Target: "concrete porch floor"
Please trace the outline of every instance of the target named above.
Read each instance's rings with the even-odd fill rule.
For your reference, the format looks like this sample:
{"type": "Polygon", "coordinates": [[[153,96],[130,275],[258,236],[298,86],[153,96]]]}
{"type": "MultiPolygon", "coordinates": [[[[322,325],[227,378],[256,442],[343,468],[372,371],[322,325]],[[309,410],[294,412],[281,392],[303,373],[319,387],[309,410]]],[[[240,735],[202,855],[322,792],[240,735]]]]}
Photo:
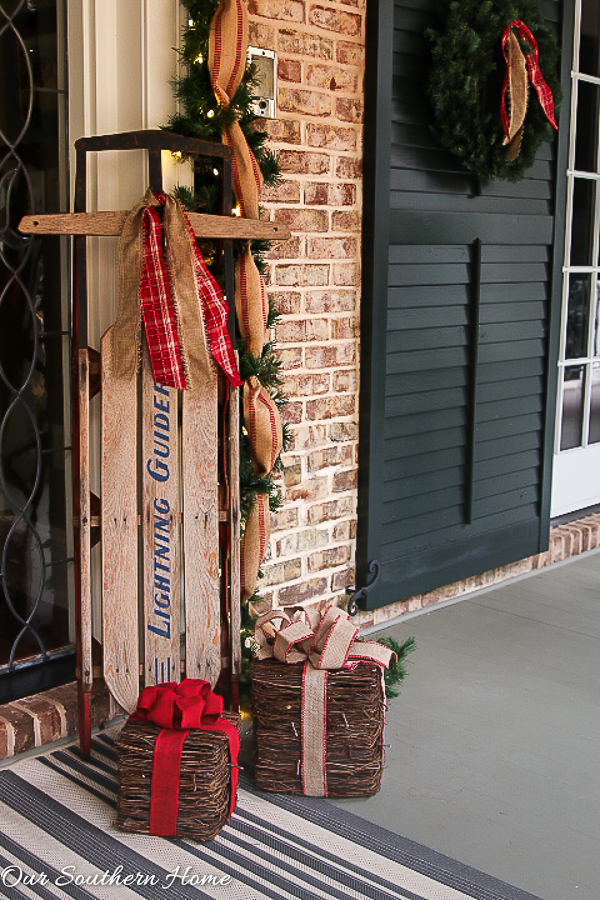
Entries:
{"type": "Polygon", "coordinates": [[[600,553],[595,551],[525,578],[410,617],[372,636],[392,635],[401,640],[412,633],[418,642],[400,698],[391,702],[386,733],[386,767],[381,794],[369,799],[335,802],[360,816],[548,900],[597,900],[600,895],[600,553]]]}

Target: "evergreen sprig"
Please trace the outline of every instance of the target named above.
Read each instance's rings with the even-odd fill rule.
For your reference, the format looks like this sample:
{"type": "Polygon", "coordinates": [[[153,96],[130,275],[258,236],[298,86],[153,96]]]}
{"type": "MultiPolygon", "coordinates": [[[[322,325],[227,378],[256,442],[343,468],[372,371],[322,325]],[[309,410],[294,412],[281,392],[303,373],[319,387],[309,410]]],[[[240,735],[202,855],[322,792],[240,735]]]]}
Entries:
{"type": "Polygon", "coordinates": [[[391,637],[380,638],[379,642],[394,651],[396,658],[384,673],[386,698],[393,699],[399,696],[400,691],[395,688],[403,681],[407,674],[407,670],[405,664],[407,656],[416,649],[416,643],[415,638],[411,636],[401,644],[395,639],[391,637]]]}
{"type": "MultiPolygon", "coordinates": [[[[255,89],[257,85],[257,71],[252,64],[247,64],[241,83],[227,108],[220,105],[213,90],[207,63],[210,26],[220,0],[182,0],[188,15],[188,22],[183,31],[180,53],[183,73],[173,83],[175,95],[179,102],[179,111],[170,118],[166,130],[220,144],[224,130],[237,121],[256,160],[265,183],[271,185],[280,179],[278,157],[267,146],[268,135],[256,126],[259,118],[254,111],[255,89]]],[[[243,527],[259,493],[268,494],[270,511],[276,512],[282,504],[281,491],[271,475],[260,477],[256,475],[252,461],[248,436],[243,428],[240,440],[240,502],[243,527]]],[[[220,171],[218,163],[192,156],[194,167],[194,188],[177,188],[176,195],[187,210],[211,214],[219,213],[220,171]]],[[[287,402],[280,373],[280,361],[276,358],[274,342],[268,341],[257,359],[247,352],[238,336],[239,365],[242,379],[255,375],[281,410],[287,402]]],[[[251,245],[253,257],[260,273],[264,275],[266,271],[265,255],[271,246],[267,241],[253,241],[251,245]]],[[[214,243],[202,241],[200,248],[208,267],[215,256],[214,243]]],[[[268,328],[277,321],[278,311],[269,297],[268,328]]],[[[289,428],[283,425],[283,449],[289,445],[289,428]]],[[[279,472],[283,468],[279,454],[273,472],[279,472]]],[[[243,610],[243,635],[246,621],[247,612],[243,610]]],[[[221,281],[222,273],[215,271],[214,276],[221,281]]]]}
{"type": "Polygon", "coordinates": [[[454,154],[466,169],[483,179],[504,179],[515,182],[520,180],[533,163],[541,143],[552,138],[553,130],[543,111],[534,88],[530,85],[530,97],[520,153],[513,161],[506,161],[507,146],[503,145],[504,133],[500,116],[500,102],[505,66],[501,45],[503,30],[515,20],[522,19],[538,42],[540,67],[544,78],[552,92],[556,112],[560,107],[561,93],[558,71],[560,52],[555,37],[544,23],[538,5],[529,0],[441,0],[437,10],[441,21],[439,29],[427,29],[426,36],[432,44],[432,63],[426,91],[435,111],[435,124],[430,128],[436,140],[454,154]]]}

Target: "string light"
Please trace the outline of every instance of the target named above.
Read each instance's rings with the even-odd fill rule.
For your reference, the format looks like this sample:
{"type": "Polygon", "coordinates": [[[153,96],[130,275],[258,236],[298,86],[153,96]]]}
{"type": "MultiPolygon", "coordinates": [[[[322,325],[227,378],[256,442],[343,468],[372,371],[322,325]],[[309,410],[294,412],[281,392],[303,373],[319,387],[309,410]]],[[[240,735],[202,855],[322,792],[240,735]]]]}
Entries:
{"type": "Polygon", "coordinates": [[[195,61],[196,63],[201,64],[203,63],[204,59],[203,55],[201,54],[200,54],[196,57],[195,61]]]}
{"type": "Polygon", "coordinates": [[[182,157],[182,152],[180,151],[176,151],[172,153],[172,156],[177,159],[181,159],[182,157]]]}
{"type": "Polygon", "coordinates": [[[207,112],[207,117],[210,118],[214,117],[215,113],[213,109],[209,109],[207,112]]]}
{"type": "Polygon", "coordinates": [[[219,174],[219,169],[215,168],[213,168],[213,174],[216,176],[220,175],[219,174]]]}
{"type": "Polygon", "coordinates": [[[232,213],[235,216],[241,216],[241,210],[239,204],[238,206],[237,204],[235,208],[233,208],[232,213]]]}

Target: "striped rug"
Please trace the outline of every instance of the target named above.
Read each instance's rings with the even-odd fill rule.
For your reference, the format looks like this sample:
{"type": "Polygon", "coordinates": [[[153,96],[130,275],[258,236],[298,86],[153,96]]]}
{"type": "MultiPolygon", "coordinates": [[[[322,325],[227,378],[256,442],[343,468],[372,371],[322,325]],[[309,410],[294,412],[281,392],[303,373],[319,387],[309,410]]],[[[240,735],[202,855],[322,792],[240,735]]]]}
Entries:
{"type": "Polygon", "coordinates": [[[0,897],[15,900],[70,898],[77,900],[132,900],[139,897],[149,900],[246,900],[405,900],[538,900],[530,895],[373,825],[322,800],[256,793],[247,777],[242,778],[235,815],[215,841],[204,844],[184,840],[153,838],[119,832],[114,826],[116,795],[116,763],[113,737],[106,732],[94,738],[92,758],[84,762],[74,746],[22,760],[0,772],[0,897]]]}

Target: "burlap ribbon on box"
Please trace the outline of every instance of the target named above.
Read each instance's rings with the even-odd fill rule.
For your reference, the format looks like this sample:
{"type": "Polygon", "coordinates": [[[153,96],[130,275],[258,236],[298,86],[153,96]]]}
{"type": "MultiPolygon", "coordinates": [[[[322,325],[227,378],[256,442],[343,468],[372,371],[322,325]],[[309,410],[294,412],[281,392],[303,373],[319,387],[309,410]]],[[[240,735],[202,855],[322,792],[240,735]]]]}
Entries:
{"type": "Polygon", "coordinates": [[[305,609],[297,610],[291,617],[281,610],[273,611],[258,620],[255,631],[255,639],[259,648],[256,654],[257,659],[275,658],[286,664],[304,663],[302,701],[301,738],[301,774],[304,794],[310,796],[327,796],[326,749],[327,671],[354,667],[362,662],[378,665],[382,671],[389,666],[394,656],[393,651],[377,642],[355,640],[358,632],[347,613],[332,604],[321,614],[317,610],[305,609]]]}
{"type": "Polygon", "coordinates": [[[226,325],[227,305],[218,286],[204,265],[188,220],[180,204],[168,195],[156,196],[149,188],[144,197],[130,212],[125,222],[119,245],[119,300],[113,335],[116,375],[130,380],[139,370],[142,352],[142,321],[144,325],[155,382],[178,388],[195,387],[214,376],[216,361],[234,386],[241,383],[226,325]],[[162,228],[156,209],[164,205],[164,222],[162,228]]]}
{"type": "MultiPolygon", "coordinates": [[[[222,0],[212,20],[209,36],[208,66],[216,98],[223,107],[229,106],[244,74],[248,44],[248,17],[245,0],[222,0]]],[[[265,341],[268,315],[268,303],[264,284],[248,244],[242,248],[236,264],[236,290],[235,299],[238,322],[246,351],[256,358],[260,356],[265,341]]],[[[281,447],[281,422],[278,408],[266,390],[253,384],[244,388],[244,419],[250,442],[252,458],[257,475],[264,476],[271,471],[281,447]]],[[[262,176],[254,155],[248,146],[238,122],[234,123],[223,132],[222,141],[233,149],[232,172],[233,188],[242,217],[258,219],[262,176]]],[[[268,497],[259,495],[255,508],[249,516],[241,546],[242,598],[247,599],[252,595],[260,566],[268,541],[268,497]]]]}

